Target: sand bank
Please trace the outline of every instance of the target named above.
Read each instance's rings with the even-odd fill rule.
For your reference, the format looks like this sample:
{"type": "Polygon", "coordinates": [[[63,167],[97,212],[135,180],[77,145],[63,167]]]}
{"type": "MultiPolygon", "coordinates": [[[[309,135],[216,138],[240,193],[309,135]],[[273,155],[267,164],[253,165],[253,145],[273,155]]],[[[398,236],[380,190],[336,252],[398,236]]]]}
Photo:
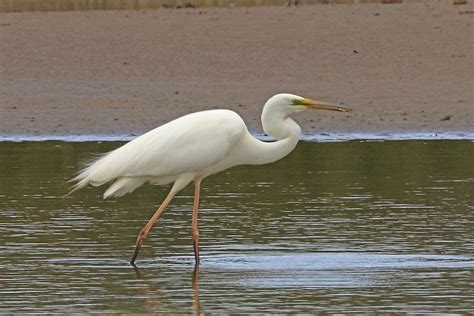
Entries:
{"type": "Polygon", "coordinates": [[[269,96],[281,92],[289,92],[354,108],[353,113],[306,113],[296,118],[306,133],[316,135],[354,133],[392,134],[409,133],[474,133],[473,4],[452,6],[449,1],[440,0],[415,3],[348,5],[306,5],[298,7],[281,7],[166,9],[143,11],[87,11],[36,13],[1,13],[0,22],[0,135],[133,135],[142,133],[181,115],[194,111],[216,108],[230,108],[240,113],[253,132],[262,133],[259,117],[262,105],[269,96]]]}

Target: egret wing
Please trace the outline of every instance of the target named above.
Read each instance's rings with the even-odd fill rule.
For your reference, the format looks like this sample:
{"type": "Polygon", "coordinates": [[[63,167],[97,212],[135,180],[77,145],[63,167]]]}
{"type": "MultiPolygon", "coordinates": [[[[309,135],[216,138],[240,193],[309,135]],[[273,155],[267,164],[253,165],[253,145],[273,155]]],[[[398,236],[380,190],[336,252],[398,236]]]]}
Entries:
{"type": "Polygon", "coordinates": [[[75,180],[79,180],[78,186],[82,187],[90,183],[94,185],[100,185],[120,177],[164,177],[200,171],[217,163],[223,159],[233,146],[246,131],[246,126],[238,114],[228,110],[212,110],[189,114],[159,127],[137,138],[99,159],[83,171],[75,180]]]}

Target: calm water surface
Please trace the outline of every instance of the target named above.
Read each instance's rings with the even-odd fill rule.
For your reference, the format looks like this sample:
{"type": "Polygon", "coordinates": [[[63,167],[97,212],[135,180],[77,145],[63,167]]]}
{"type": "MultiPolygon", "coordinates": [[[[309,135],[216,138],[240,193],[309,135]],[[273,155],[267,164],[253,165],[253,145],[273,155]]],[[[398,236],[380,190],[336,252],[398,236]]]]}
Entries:
{"type": "Polygon", "coordinates": [[[352,141],[337,143],[303,143],[286,159],[268,166],[240,166],[203,181],[200,221],[202,263],[199,270],[195,270],[190,230],[193,187],[187,188],[177,197],[152,230],[142,249],[135,269],[128,264],[138,232],[165,196],[167,188],[148,186],[120,199],[102,200],[103,188],[87,188],[67,198],[61,198],[68,188],[65,183],[91,154],[111,150],[121,143],[76,143],[54,142],[32,143],[0,143],[0,312],[152,312],[175,313],[316,312],[471,312],[474,308],[474,141],[405,141],[371,142],[352,141]]]}

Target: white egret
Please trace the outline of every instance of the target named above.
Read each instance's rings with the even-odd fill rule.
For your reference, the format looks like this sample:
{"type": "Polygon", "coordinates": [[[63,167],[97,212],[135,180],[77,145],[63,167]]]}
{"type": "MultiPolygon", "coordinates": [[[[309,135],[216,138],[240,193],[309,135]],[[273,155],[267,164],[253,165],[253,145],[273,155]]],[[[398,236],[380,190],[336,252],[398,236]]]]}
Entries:
{"type": "Polygon", "coordinates": [[[87,185],[97,186],[113,182],[104,194],[104,199],[110,197],[118,197],[131,192],[146,183],[162,185],[173,183],[172,188],[160,206],[139,233],[131,262],[133,264],[146,237],[155,222],[175,195],[191,182],[195,182],[194,202],[192,216],[192,236],[196,263],[199,263],[199,252],[198,207],[201,181],[208,176],[238,165],[257,165],[271,163],[284,157],[294,149],[298,142],[301,129],[289,115],[308,109],[350,112],[350,109],[289,94],[279,94],[272,97],[265,103],[261,118],[264,131],[278,141],[264,142],[255,138],[249,133],[243,120],[236,112],[223,109],[203,111],[186,115],[165,124],[142,135],[105,155],[85,168],[72,181],[77,181],[70,193],[87,185]]]}

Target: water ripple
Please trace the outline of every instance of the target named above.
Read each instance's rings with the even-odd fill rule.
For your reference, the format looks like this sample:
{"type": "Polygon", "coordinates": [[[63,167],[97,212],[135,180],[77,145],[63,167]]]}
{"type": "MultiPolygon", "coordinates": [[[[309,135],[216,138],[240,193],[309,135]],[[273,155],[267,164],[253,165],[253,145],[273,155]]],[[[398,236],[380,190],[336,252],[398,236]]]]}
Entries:
{"type": "Polygon", "coordinates": [[[128,263],[138,233],[166,193],[166,189],[148,185],[121,199],[102,200],[102,188],[86,188],[65,199],[66,183],[90,152],[106,152],[121,144],[111,143],[0,143],[0,285],[1,313],[83,313],[108,312],[182,314],[201,313],[313,313],[317,312],[342,313],[454,313],[467,314],[474,309],[472,275],[474,264],[472,183],[474,178],[474,148],[471,141],[395,142],[303,143],[286,159],[269,166],[242,166],[209,178],[203,184],[200,215],[201,268],[195,273],[190,229],[193,188],[184,189],[158,221],[145,242],[135,268],[128,263]]]}

